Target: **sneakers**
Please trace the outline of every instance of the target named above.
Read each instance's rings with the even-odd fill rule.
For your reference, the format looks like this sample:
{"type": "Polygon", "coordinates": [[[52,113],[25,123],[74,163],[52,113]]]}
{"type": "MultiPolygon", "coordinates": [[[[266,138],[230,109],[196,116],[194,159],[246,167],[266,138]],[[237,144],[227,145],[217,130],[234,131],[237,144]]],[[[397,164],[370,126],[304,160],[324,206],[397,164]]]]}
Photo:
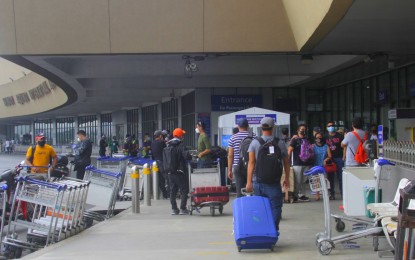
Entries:
{"type": "Polygon", "coordinates": [[[189,213],[189,210],[185,209],[181,209],[179,215],[189,215],[190,211],[189,213]]]}
{"type": "Polygon", "coordinates": [[[335,196],[334,195],[330,195],[329,198],[329,200],[335,200],[335,196]]]}
{"type": "Polygon", "coordinates": [[[304,195],[303,195],[299,197],[298,200],[300,202],[309,202],[310,201],[308,197],[304,195]]]}
{"type": "Polygon", "coordinates": [[[174,209],[173,211],[172,209],[171,215],[179,215],[180,211],[178,209],[174,209]]]}

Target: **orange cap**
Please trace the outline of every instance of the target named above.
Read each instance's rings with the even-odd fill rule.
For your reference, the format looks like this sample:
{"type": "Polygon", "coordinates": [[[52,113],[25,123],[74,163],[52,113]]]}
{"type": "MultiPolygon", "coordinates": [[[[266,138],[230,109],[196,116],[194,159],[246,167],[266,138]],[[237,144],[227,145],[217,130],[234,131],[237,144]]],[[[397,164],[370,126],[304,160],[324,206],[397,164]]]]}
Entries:
{"type": "Polygon", "coordinates": [[[180,128],[175,128],[177,129],[174,129],[173,133],[173,137],[182,138],[183,134],[184,134],[187,132],[185,131],[184,130],[180,128]]]}

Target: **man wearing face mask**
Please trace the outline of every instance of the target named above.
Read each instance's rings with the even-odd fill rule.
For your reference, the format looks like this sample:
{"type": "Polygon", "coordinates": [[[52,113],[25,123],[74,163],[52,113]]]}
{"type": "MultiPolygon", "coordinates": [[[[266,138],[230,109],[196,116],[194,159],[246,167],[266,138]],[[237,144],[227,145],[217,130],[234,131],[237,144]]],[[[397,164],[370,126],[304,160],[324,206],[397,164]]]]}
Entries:
{"type": "Polygon", "coordinates": [[[211,165],[211,154],[210,156],[211,150],[211,144],[207,135],[205,131],[205,124],[202,122],[198,122],[195,130],[198,135],[199,133],[197,152],[198,150],[198,168],[210,167],[209,166],[210,163],[211,165]]]}
{"type": "Polygon", "coordinates": [[[52,162],[51,172],[53,172],[58,160],[57,155],[55,151],[52,146],[46,144],[46,137],[43,133],[39,133],[35,138],[37,145],[29,147],[26,154],[25,164],[28,166],[37,166],[31,168],[31,173],[48,173],[48,165],[52,162]]]}
{"type": "Polygon", "coordinates": [[[91,164],[92,144],[92,143],[88,137],[87,139],[86,132],[83,130],[79,130],[77,133],[78,139],[77,137],[78,143],[78,144],[75,150],[75,165],[74,169],[77,173],[76,175],[77,179],[84,179],[85,172],[85,168],[91,164]]]}
{"type": "MultiPolygon", "coordinates": [[[[332,157],[332,161],[336,164],[336,174],[337,176],[340,193],[341,195],[342,193],[342,170],[344,166],[343,153],[344,150],[341,146],[342,140],[343,142],[344,136],[340,133],[335,131],[335,125],[333,121],[329,121],[327,124],[327,128],[328,134],[326,141],[327,145],[331,152],[332,157]]],[[[333,199],[335,198],[335,189],[334,185],[330,189],[330,198],[333,199]]]]}
{"type": "Polygon", "coordinates": [[[288,150],[288,156],[292,159],[294,175],[294,202],[299,201],[306,202],[310,201],[308,197],[303,193],[305,192],[304,185],[304,172],[313,164],[313,160],[305,161],[300,159],[301,150],[303,146],[302,143],[307,142],[310,146],[307,148],[311,148],[311,144],[309,142],[306,137],[306,124],[300,124],[297,131],[297,135],[293,137],[290,143],[288,150]]]}

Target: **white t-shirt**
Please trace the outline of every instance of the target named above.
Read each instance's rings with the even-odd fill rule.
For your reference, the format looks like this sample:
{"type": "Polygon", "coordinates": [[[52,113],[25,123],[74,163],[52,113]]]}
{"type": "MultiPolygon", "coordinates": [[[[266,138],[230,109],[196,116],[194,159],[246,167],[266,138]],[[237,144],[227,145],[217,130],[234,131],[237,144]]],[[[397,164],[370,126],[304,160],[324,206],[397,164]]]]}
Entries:
{"type": "MultiPolygon", "coordinates": [[[[354,159],[357,148],[360,142],[358,138],[352,133],[354,132],[350,132],[345,135],[344,141],[343,139],[342,144],[347,145],[346,154],[346,158],[345,165],[348,166],[358,166],[359,164],[354,159]]],[[[364,142],[364,138],[366,133],[365,131],[358,129],[360,130],[356,130],[356,131],[363,142],[364,142]]]]}

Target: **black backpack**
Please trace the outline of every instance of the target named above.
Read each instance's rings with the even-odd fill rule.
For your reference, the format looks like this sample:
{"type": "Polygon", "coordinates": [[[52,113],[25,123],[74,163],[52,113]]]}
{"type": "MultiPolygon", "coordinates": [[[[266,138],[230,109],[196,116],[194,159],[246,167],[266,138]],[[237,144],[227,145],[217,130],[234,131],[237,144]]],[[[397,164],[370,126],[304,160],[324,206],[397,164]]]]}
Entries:
{"type": "Polygon", "coordinates": [[[248,133],[250,134],[242,140],[239,147],[239,155],[238,170],[239,174],[246,177],[247,175],[247,171],[249,159],[248,149],[253,139],[253,135],[252,133],[248,133]]]}
{"type": "Polygon", "coordinates": [[[177,172],[179,170],[181,157],[179,146],[175,145],[169,145],[163,149],[163,167],[164,173],[169,174],[173,174],[177,172]]]}
{"type": "Polygon", "coordinates": [[[258,154],[256,161],[255,168],[255,173],[257,182],[267,184],[275,184],[280,182],[283,168],[282,163],[282,154],[281,150],[278,145],[279,139],[274,137],[271,141],[266,142],[260,137],[256,138],[261,145],[258,154]],[[274,153],[270,153],[270,149],[273,145],[274,153]]]}

